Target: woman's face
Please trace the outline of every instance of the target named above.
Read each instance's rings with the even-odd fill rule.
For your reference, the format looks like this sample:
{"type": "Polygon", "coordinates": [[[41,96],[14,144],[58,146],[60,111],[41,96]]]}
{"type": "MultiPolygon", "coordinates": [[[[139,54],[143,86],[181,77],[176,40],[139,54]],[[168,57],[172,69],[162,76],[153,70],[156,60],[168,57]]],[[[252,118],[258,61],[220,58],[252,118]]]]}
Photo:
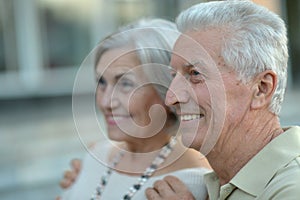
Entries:
{"type": "Polygon", "coordinates": [[[97,64],[96,71],[98,83],[96,95],[96,101],[99,108],[104,114],[107,125],[109,138],[118,141],[125,141],[131,138],[147,138],[159,132],[158,127],[162,128],[165,124],[166,116],[165,106],[152,84],[147,83],[147,79],[141,67],[140,61],[135,53],[125,48],[117,48],[106,51],[101,57],[97,64]]]}

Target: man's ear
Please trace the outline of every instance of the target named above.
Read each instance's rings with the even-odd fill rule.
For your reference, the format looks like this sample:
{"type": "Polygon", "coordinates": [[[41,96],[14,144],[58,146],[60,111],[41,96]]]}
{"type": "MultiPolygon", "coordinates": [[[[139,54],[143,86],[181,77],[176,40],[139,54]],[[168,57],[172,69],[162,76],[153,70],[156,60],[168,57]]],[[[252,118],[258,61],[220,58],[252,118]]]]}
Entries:
{"type": "Polygon", "coordinates": [[[253,82],[254,84],[252,88],[253,94],[253,96],[251,104],[251,108],[254,109],[258,109],[262,108],[266,106],[268,107],[271,101],[273,94],[275,91],[277,84],[277,76],[274,71],[270,70],[266,70],[266,71],[260,73],[255,77],[253,82]]]}

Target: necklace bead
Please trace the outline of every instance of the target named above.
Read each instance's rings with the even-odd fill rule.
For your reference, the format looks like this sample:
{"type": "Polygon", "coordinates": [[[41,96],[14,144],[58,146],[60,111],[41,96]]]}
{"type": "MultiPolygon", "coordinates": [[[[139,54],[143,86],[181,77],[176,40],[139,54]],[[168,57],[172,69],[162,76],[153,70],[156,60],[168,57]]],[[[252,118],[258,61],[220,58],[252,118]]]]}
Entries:
{"type": "MultiPolygon", "coordinates": [[[[131,199],[134,195],[154,173],[157,169],[166,159],[169,156],[173,149],[173,147],[176,143],[177,142],[175,137],[172,137],[169,143],[164,146],[156,157],[152,162],[150,166],[146,168],[144,172],[139,178],[137,183],[130,187],[128,192],[123,196],[123,200],[131,200],[131,199]]],[[[111,164],[109,165],[107,170],[105,174],[101,177],[100,183],[97,187],[95,193],[90,199],[91,200],[99,200],[105,187],[106,186],[115,166],[119,163],[124,154],[124,152],[120,151],[114,158],[111,164]]]]}
{"type": "Polygon", "coordinates": [[[141,186],[140,184],[135,184],[134,187],[136,190],[139,190],[141,186]]]}
{"type": "Polygon", "coordinates": [[[126,194],[123,199],[126,200],[130,200],[132,198],[127,194],[126,194]]]}

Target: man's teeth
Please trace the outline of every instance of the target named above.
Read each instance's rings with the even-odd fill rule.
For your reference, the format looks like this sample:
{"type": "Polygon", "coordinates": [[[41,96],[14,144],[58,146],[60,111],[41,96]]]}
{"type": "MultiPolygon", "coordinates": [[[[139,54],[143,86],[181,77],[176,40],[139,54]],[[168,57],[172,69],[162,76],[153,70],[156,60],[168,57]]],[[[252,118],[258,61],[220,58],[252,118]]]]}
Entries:
{"type": "Polygon", "coordinates": [[[201,114],[192,114],[190,115],[181,115],[181,121],[185,121],[199,119],[204,116],[201,114]]]}
{"type": "Polygon", "coordinates": [[[126,118],[123,116],[114,116],[112,117],[115,121],[120,120],[126,118]]]}

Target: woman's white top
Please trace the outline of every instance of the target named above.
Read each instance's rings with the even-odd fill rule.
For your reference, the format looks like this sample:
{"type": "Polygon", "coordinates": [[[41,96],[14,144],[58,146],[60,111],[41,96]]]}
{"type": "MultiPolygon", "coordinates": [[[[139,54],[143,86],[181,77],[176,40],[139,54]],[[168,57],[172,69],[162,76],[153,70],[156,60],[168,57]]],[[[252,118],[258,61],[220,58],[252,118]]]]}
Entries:
{"type": "MultiPolygon", "coordinates": [[[[108,157],[108,153],[111,146],[98,144],[84,157],[81,171],[76,181],[69,189],[65,190],[62,196],[62,200],[90,200],[100,182],[102,175],[107,171],[107,167],[97,159],[95,157],[99,158],[98,156],[104,157],[108,157]]],[[[142,200],[146,199],[145,193],[145,189],[153,186],[153,184],[156,180],[160,180],[167,175],[177,176],[189,189],[197,200],[206,200],[207,194],[206,187],[203,180],[203,175],[210,170],[203,168],[189,168],[171,172],[158,176],[150,177],[146,183],[142,186],[140,190],[136,192],[132,199],[133,200],[142,200]]],[[[101,196],[101,200],[114,200],[123,199],[123,196],[128,192],[130,187],[137,183],[139,176],[132,176],[123,174],[113,171],[107,183],[101,196]]]]}

